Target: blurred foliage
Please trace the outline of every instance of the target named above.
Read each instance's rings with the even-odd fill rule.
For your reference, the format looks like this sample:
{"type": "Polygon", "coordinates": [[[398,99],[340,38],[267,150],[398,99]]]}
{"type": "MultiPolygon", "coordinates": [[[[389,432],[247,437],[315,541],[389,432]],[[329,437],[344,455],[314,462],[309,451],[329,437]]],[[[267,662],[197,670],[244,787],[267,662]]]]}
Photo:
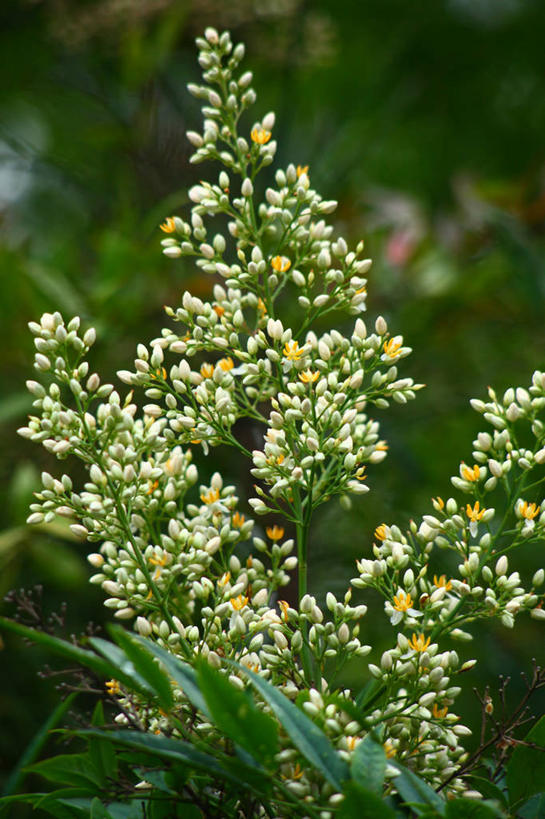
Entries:
{"type": "MultiPolygon", "coordinates": [[[[469,459],[478,419],[467,404],[490,383],[500,389],[529,382],[532,370],[543,365],[545,272],[545,93],[544,5],[540,0],[349,0],[229,0],[4,0],[0,9],[0,325],[3,331],[0,358],[0,590],[43,582],[46,606],[69,600],[68,619],[75,629],[102,617],[100,593],[88,586],[84,551],[59,530],[27,530],[24,523],[29,498],[47,461],[45,453],[14,435],[31,405],[23,384],[31,374],[31,342],[25,325],[46,309],[78,314],[97,325],[101,341],[94,364],[107,378],[132,359],[136,342],[154,337],[163,323],[162,304],[176,302],[184,288],[205,295],[212,284],[184,262],[171,262],[159,254],[157,225],[165,215],[185,208],[187,187],[199,178],[198,168],[189,165],[185,129],[199,126],[200,112],[184,86],[196,78],[193,39],[207,25],[231,28],[234,38],[245,42],[259,95],[255,116],[274,108],[278,116],[279,162],[309,163],[313,183],[325,196],[340,199],[338,218],[345,235],[366,238],[374,262],[369,283],[371,313],[384,313],[415,350],[410,373],[430,386],[401,418],[395,408],[385,414],[383,430],[391,445],[388,462],[369,476],[375,491],[346,517],[327,507],[314,527],[312,589],[344,588],[355,557],[368,551],[375,525],[383,520],[402,523],[426,509],[430,495],[449,493],[449,479],[461,459],[469,459]]],[[[52,686],[34,679],[43,657],[11,643],[1,668],[5,675],[0,714],[5,729],[0,758],[8,769],[57,699],[52,686]]],[[[519,674],[543,634],[533,622],[524,631],[483,633],[496,647],[484,657],[483,680],[501,672],[519,674]]],[[[541,555],[527,554],[528,572],[544,562],[541,555]]],[[[228,455],[217,451],[212,458],[229,472],[228,455]]]]}

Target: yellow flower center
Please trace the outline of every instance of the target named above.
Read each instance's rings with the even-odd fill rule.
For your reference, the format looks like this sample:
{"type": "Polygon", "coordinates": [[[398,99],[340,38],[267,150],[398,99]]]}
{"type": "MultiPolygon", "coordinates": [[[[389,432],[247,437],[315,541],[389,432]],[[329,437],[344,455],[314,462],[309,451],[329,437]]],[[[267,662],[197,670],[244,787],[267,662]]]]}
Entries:
{"type": "Polygon", "coordinates": [[[225,357],[227,358],[220,359],[218,363],[219,366],[225,373],[234,368],[234,363],[232,357],[225,357]]]}
{"type": "Polygon", "coordinates": [[[219,489],[211,489],[201,494],[201,501],[208,505],[218,501],[220,497],[220,493],[219,489]]]}
{"type": "Polygon", "coordinates": [[[434,585],[438,588],[445,588],[447,592],[452,589],[452,581],[447,581],[445,573],[440,576],[434,575],[433,580],[434,585]]]}
{"type": "Polygon", "coordinates": [[[105,688],[108,694],[114,696],[112,695],[117,695],[121,693],[120,687],[118,681],[113,678],[105,683],[105,688]]]}
{"type": "Polygon", "coordinates": [[[237,528],[241,528],[245,521],[245,516],[236,511],[233,515],[232,518],[232,525],[236,527],[237,528]]]}
{"type": "Polygon", "coordinates": [[[461,467],[461,477],[470,482],[474,482],[478,480],[480,476],[480,467],[477,465],[470,467],[464,464],[461,467]]]}
{"type": "Polygon", "coordinates": [[[306,174],[308,175],[309,166],[307,165],[303,166],[299,165],[297,165],[296,170],[296,171],[298,179],[301,175],[306,174]]]}
{"type": "Polygon", "coordinates": [[[376,528],[374,532],[374,536],[378,539],[382,541],[386,540],[387,534],[387,527],[385,523],[383,523],[376,527],[376,528]]]}
{"type": "Polygon", "coordinates": [[[304,353],[303,349],[300,349],[297,341],[290,342],[286,342],[284,347],[283,352],[284,357],[291,361],[295,361],[299,360],[304,353]]]}
{"type": "Polygon", "coordinates": [[[393,601],[395,610],[401,612],[405,612],[412,608],[413,602],[411,595],[407,593],[402,590],[398,590],[398,593],[394,597],[393,601]]]}
{"type": "Polygon", "coordinates": [[[410,641],[409,639],[409,644],[412,649],[417,652],[423,652],[429,647],[431,640],[430,636],[426,638],[423,632],[417,636],[414,632],[410,641]]]}
{"type": "Polygon", "coordinates": [[[284,535],[284,528],[274,524],[274,526],[265,528],[267,535],[271,540],[276,541],[280,540],[284,535]]]}
{"type": "Polygon", "coordinates": [[[441,707],[436,703],[434,703],[432,709],[432,713],[435,718],[440,719],[444,718],[448,712],[448,706],[441,707]]]}
{"type": "Polygon", "coordinates": [[[257,126],[251,130],[251,138],[254,143],[261,145],[266,144],[270,140],[271,136],[271,132],[267,130],[260,126],[257,126]]]}
{"type": "Polygon", "coordinates": [[[312,383],[316,382],[318,379],[320,374],[319,371],[313,371],[307,370],[298,374],[299,379],[305,384],[312,383]]]}
{"type": "Polygon", "coordinates": [[[214,372],[214,367],[211,363],[205,363],[201,366],[200,371],[202,377],[207,379],[212,377],[214,372]]]}
{"type": "Polygon", "coordinates": [[[466,512],[467,516],[471,521],[476,522],[480,521],[487,510],[484,508],[480,509],[479,501],[477,501],[472,508],[470,504],[466,504],[466,512]]]}
{"type": "Polygon", "coordinates": [[[171,217],[167,217],[164,223],[159,226],[162,231],[169,234],[175,232],[176,228],[175,218],[171,217]]]}
{"type": "Polygon", "coordinates": [[[284,256],[278,255],[272,258],[271,263],[272,268],[277,272],[287,272],[291,266],[291,262],[289,258],[284,256]]]}
{"type": "Polygon", "coordinates": [[[399,354],[403,343],[392,338],[385,342],[383,346],[384,353],[391,358],[396,358],[399,354]]]}
{"type": "Polygon", "coordinates": [[[239,611],[243,609],[248,603],[248,597],[244,596],[241,594],[236,597],[230,599],[230,603],[235,611],[239,611]]]}
{"type": "Polygon", "coordinates": [[[520,513],[522,517],[528,520],[534,519],[538,514],[540,510],[540,506],[535,503],[529,503],[526,501],[522,501],[519,508],[520,513]]]}

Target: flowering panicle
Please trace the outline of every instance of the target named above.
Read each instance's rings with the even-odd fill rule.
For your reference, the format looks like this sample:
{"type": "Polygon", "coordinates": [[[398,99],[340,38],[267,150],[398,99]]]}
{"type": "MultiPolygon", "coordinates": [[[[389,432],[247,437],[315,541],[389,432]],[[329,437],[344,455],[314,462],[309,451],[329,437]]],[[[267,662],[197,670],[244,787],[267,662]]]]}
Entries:
{"type": "MultiPolygon", "coordinates": [[[[246,676],[224,661],[233,660],[268,679],[312,717],[347,759],[371,730],[382,739],[388,757],[403,760],[435,787],[448,779],[451,792],[465,790],[456,772],[466,756],[460,741],[469,731],[450,709],[460,691],[456,677],[473,665],[445,647],[444,638],[471,639],[467,628],[474,619],[496,616],[509,628],[523,609],[545,620],[538,590],[545,573],[538,571],[526,591],[517,571],[509,573],[506,553],[522,543],[544,538],[545,500],[536,495],[545,454],[545,374],[535,373],[530,389],[508,390],[500,401],[491,389],[489,402],[473,402],[493,428],[475,440],[472,463],[462,463],[452,483],[465,500],[434,498],[434,512],[405,532],[395,524],[378,524],[371,555],[358,560],[354,589],[375,589],[383,596],[385,613],[394,629],[393,646],[367,667],[379,684],[368,708],[354,706],[354,691],[336,688],[337,674],[350,659],[366,657],[373,649],[359,639],[367,606],[328,593],[323,607],[306,589],[312,511],[335,496],[363,495],[373,488],[373,470],[388,454],[378,423],[368,412],[411,400],[420,386],[397,370],[411,350],[380,316],[369,330],[360,314],[366,309],[368,260],[361,241],[353,251],[327,221],[337,202],[323,200],[312,185],[307,165],[276,170],[260,198],[256,176],[273,162],[276,150],[273,113],[243,127],[241,116],[255,101],[251,73],[238,71],[245,48],[232,45],[229,34],[209,29],[197,40],[204,82],[188,89],[203,102],[203,129],[186,135],[195,149],[191,162],[215,161],[223,167],[217,177],[190,189],[191,211],[184,217],[169,215],[161,225],[163,252],[171,258],[187,257],[213,279],[207,300],[184,291],[180,306],[165,309],[173,323],[148,344],[138,344],[133,369],[117,373],[130,390],[125,397],[90,371],[86,357],[95,340],[94,329],[81,334],[78,317],[66,323],[58,312],[30,324],[36,347],[35,367],[50,383],[28,382],[36,413],[19,433],[41,443],[61,460],[74,455],[87,467],[87,481],[77,490],[67,474],[58,479],[45,472],[28,523],[49,524],[58,514],[70,519],[73,534],[99,546],[88,557],[113,615],[191,663],[203,657],[243,688],[246,676]],[[201,486],[191,449],[230,446],[248,459],[256,484],[247,504],[257,515],[274,514],[273,523],[260,528],[241,508],[235,489],[217,472],[201,486]],[[317,329],[334,309],[355,317],[348,331],[317,329]],[[458,570],[447,575],[434,568],[445,549],[456,554],[458,570]],[[290,298],[299,305],[298,325],[290,328],[281,317],[290,298]],[[277,599],[297,569],[298,601],[277,599]],[[251,424],[255,448],[250,452],[238,432],[241,418],[251,424]],[[536,444],[522,448],[514,429],[525,424],[536,444]],[[500,491],[507,494],[507,513],[496,517],[500,491]],[[227,236],[210,227],[215,216],[227,222],[227,236]],[[132,390],[145,393],[145,401],[139,410],[132,390]]],[[[335,805],[338,798],[284,736],[277,759],[279,783],[307,802],[335,805]]],[[[124,705],[116,721],[127,724],[131,716],[151,732],[178,732],[168,716],[127,697],[113,680],[107,691],[124,705]]],[[[196,715],[183,690],[176,689],[177,715],[192,736],[223,740],[203,715],[196,715]]],[[[387,788],[395,787],[396,769],[387,767],[387,788]]]]}

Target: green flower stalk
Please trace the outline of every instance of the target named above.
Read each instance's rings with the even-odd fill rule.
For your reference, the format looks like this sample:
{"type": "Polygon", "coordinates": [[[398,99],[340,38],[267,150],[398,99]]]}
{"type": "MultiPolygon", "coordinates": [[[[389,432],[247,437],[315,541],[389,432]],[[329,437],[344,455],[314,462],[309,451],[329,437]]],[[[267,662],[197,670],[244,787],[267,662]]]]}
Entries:
{"type": "MultiPolygon", "coordinates": [[[[387,756],[404,762],[436,788],[447,781],[450,794],[468,790],[456,773],[466,757],[461,741],[470,732],[451,709],[460,690],[456,677],[475,663],[444,647],[445,637],[469,640],[472,621],[496,616],[509,628],[523,610],[542,620],[541,569],[526,591],[517,571],[509,572],[507,553],[529,540],[542,540],[545,520],[540,492],[545,454],[545,375],[535,372],[530,390],[518,389],[473,405],[493,427],[474,441],[473,465],[462,464],[452,483],[465,500],[434,498],[434,513],[405,531],[393,524],[379,524],[371,554],[358,561],[352,588],[379,591],[394,632],[392,647],[368,665],[369,679],[377,680],[373,696],[356,709],[356,691],[337,688],[335,680],[344,665],[373,651],[359,636],[373,637],[363,620],[367,606],[327,594],[324,608],[309,592],[307,577],[314,510],[337,496],[343,503],[372,489],[373,468],[384,460],[388,447],[368,409],[411,400],[420,387],[398,370],[411,351],[380,315],[368,328],[360,315],[366,310],[368,260],[361,241],[353,251],[327,221],[337,206],[312,188],[310,168],[292,165],[270,173],[276,150],[273,113],[244,125],[244,114],[256,101],[251,72],[239,70],[245,48],[232,45],[230,35],[209,29],[197,41],[204,82],[188,89],[203,102],[203,131],[189,131],[194,163],[215,162],[222,170],[190,189],[191,212],[167,217],[161,226],[163,253],[171,258],[189,257],[212,281],[209,301],[184,291],[179,306],[165,308],[171,324],[151,343],[138,345],[134,368],[117,374],[130,391],[125,396],[91,372],[86,357],[95,340],[94,329],[81,333],[78,317],[66,323],[58,312],[29,325],[36,343],[35,367],[47,383],[28,381],[37,412],[20,432],[63,460],[76,456],[88,467],[88,481],[76,490],[68,473],[57,479],[46,473],[28,523],[49,523],[58,515],[69,517],[74,534],[98,546],[88,557],[114,617],[192,664],[204,658],[242,689],[248,677],[225,661],[235,661],[271,682],[315,720],[347,761],[370,731],[382,741],[387,756]],[[232,447],[249,465],[256,493],[241,504],[234,488],[216,471],[208,485],[200,485],[191,450],[200,446],[206,456],[217,446],[232,447]],[[442,550],[454,552],[459,562],[456,576],[429,572],[430,559],[442,550]],[[354,316],[349,334],[319,330],[333,312],[354,316]],[[298,602],[292,606],[279,595],[297,570],[298,602]],[[256,448],[249,452],[237,425],[243,419],[252,427],[256,448]],[[276,522],[263,528],[249,516],[248,507],[256,516],[273,515],[276,522]],[[532,433],[533,445],[519,445],[518,430],[524,426],[532,433]],[[298,305],[296,326],[286,325],[289,303],[298,305]],[[144,393],[146,400],[139,408],[133,396],[144,393]],[[296,536],[285,538],[286,525],[296,536]]],[[[114,681],[108,690],[122,705],[116,721],[128,725],[130,715],[147,730],[170,735],[183,729],[185,738],[229,743],[202,715],[196,715],[183,690],[175,688],[176,714],[161,713],[125,693],[114,681]]],[[[276,759],[278,788],[320,808],[323,819],[333,815],[341,798],[285,737],[276,759]]],[[[395,792],[396,767],[387,767],[386,791],[395,792]]]]}

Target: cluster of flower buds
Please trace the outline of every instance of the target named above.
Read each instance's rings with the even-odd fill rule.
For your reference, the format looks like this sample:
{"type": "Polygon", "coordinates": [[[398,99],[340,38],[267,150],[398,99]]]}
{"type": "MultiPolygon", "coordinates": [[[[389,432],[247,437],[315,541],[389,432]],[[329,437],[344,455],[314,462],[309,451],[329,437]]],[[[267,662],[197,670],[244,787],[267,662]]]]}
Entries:
{"type": "MultiPolygon", "coordinates": [[[[346,662],[367,656],[372,648],[360,641],[360,624],[367,607],[327,593],[325,610],[306,590],[308,536],[313,509],[335,496],[363,495],[369,490],[367,468],[384,460],[388,448],[368,410],[409,401],[421,386],[398,374],[398,365],[411,351],[379,316],[370,332],[359,314],[366,309],[368,260],[361,241],[353,252],[327,221],[337,203],[323,200],[311,185],[309,168],[293,165],[277,170],[268,187],[257,185],[255,176],[275,159],[272,112],[240,133],[239,118],[256,99],[250,72],[237,73],[245,49],[231,44],[230,34],[209,29],[197,42],[204,83],[189,88],[203,102],[204,130],[186,135],[196,150],[191,161],[215,160],[223,166],[215,182],[202,181],[190,190],[191,211],[186,219],[170,215],[161,226],[163,251],[169,258],[189,257],[203,273],[216,277],[207,300],[184,291],[180,306],[165,311],[181,329],[169,327],[147,345],[139,343],[133,369],[118,372],[121,382],[144,392],[147,402],[138,410],[131,389],[126,398],[89,369],[86,357],[96,337],[92,328],[81,335],[78,317],[66,324],[58,312],[30,325],[36,344],[35,368],[50,384],[28,381],[36,412],[19,434],[38,442],[60,459],[76,455],[86,467],[88,480],[76,491],[69,476],[42,475],[43,488],[31,508],[30,524],[48,524],[58,515],[69,518],[75,536],[101,545],[88,557],[114,617],[131,622],[135,630],[191,662],[202,656],[242,688],[246,676],[224,662],[231,659],[267,678],[313,718],[347,759],[371,729],[382,736],[387,756],[403,760],[435,786],[448,779],[453,792],[464,787],[454,776],[465,755],[459,740],[469,732],[449,710],[460,690],[450,679],[473,665],[440,646],[445,637],[469,640],[468,623],[495,615],[509,628],[521,610],[545,620],[538,589],[545,576],[539,569],[526,592],[517,571],[509,573],[507,552],[522,543],[544,537],[545,502],[535,494],[543,479],[533,474],[545,461],[545,374],[536,372],[530,389],[507,390],[501,401],[491,389],[488,402],[472,402],[493,428],[475,439],[472,464],[462,463],[452,482],[465,501],[433,499],[434,512],[404,532],[397,525],[377,525],[371,556],[358,560],[354,588],[373,588],[383,596],[385,614],[396,631],[395,645],[367,667],[378,688],[371,710],[355,720],[352,691],[335,689],[335,678],[346,662]],[[256,483],[248,504],[257,515],[273,514],[279,522],[261,529],[240,511],[236,490],[217,473],[200,487],[190,448],[229,445],[247,458],[256,483]],[[325,317],[334,309],[356,317],[349,333],[323,329],[325,317]],[[433,572],[443,549],[456,553],[457,576],[433,572]],[[300,594],[296,603],[279,598],[297,568],[300,594]],[[280,317],[291,301],[299,305],[298,327],[289,327],[280,317]],[[238,432],[241,418],[250,426],[256,449],[249,451],[238,432]],[[210,220],[219,215],[228,235],[210,231],[210,220]],[[500,492],[507,493],[507,513],[497,513],[500,492]],[[295,529],[296,538],[285,537],[282,515],[295,529]]],[[[310,803],[329,801],[332,816],[340,796],[303,762],[286,735],[276,761],[285,786],[310,803]]],[[[168,717],[129,698],[114,680],[108,692],[124,702],[118,723],[132,717],[149,730],[172,732],[168,717]]],[[[191,709],[182,690],[175,690],[180,713],[186,710],[196,735],[213,735],[218,730],[191,709]]]]}

